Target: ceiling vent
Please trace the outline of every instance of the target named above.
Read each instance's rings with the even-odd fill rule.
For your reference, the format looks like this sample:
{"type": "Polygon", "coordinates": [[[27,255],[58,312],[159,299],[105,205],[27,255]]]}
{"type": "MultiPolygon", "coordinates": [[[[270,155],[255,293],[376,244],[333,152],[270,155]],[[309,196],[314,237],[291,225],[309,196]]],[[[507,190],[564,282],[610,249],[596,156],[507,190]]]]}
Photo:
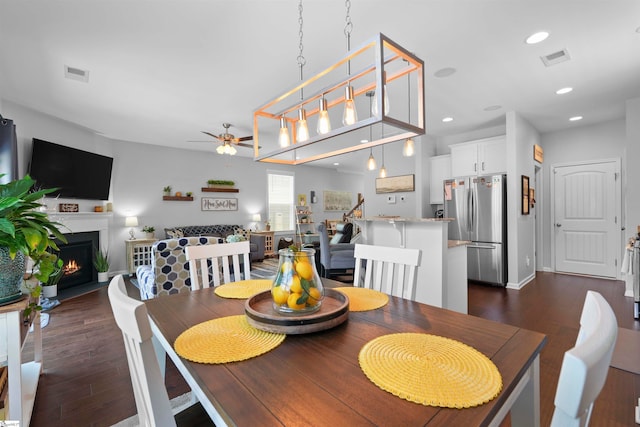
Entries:
{"type": "Polygon", "coordinates": [[[562,49],[562,50],[552,53],[548,55],[542,56],[541,57],[542,62],[548,67],[563,62],[570,60],[570,55],[566,49],[562,49]]]}
{"type": "Polygon", "coordinates": [[[88,82],[89,78],[89,70],[84,70],[66,65],[65,66],[65,76],[66,78],[80,81],[84,82],[88,82]]]}

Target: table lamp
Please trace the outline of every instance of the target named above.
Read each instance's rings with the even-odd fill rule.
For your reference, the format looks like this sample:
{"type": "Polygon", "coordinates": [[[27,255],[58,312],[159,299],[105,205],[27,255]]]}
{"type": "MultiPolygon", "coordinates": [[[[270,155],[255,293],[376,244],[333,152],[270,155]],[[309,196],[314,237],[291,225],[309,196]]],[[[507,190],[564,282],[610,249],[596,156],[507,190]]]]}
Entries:
{"type": "Polygon", "coordinates": [[[256,223],[256,231],[260,230],[259,229],[259,225],[261,221],[261,215],[260,213],[256,213],[252,215],[252,221],[256,223]]]}
{"type": "Polygon", "coordinates": [[[130,236],[130,240],[134,240],[136,239],[134,229],[133,227],[137,227],[138,225],[138,221],[137,217],[133,216],[129,216],[131,217],[126,217],[125,222],[125,226],[127,227],[131,227],[129,232],[130,236]]]}

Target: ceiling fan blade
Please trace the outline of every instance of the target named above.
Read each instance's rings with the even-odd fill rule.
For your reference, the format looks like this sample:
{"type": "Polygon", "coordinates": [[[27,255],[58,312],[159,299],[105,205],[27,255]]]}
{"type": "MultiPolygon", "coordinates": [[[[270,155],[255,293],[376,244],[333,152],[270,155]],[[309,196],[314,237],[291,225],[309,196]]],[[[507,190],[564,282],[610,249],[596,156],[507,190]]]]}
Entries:
{"type": "Polygon", "coordinates": [[[240,143],[236,143],[236,145],[243,147],[250,148],[254,148],[254,145],[252,144],[240,143]]]}
{"type": "Polygon", "coordinates": [[[233,139],[237,142],[253,140],[253,136],[245,136],[247,137],[235,138],[233,139]]]}
{"type": "Polygon", "coordinates": [[[201,132],[212,137],[219,140],[221,139],[216,135],[206,131],[203,131],[201,132]]]}

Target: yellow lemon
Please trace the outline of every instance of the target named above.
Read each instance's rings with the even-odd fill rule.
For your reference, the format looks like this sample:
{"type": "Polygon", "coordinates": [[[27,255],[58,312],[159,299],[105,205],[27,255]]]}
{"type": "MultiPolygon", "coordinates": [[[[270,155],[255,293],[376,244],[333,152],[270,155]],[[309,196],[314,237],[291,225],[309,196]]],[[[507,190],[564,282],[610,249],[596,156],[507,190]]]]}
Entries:
{"type": "Polygon", "coordinates": [[[302,295],[298,293],[291,293],[288,298],[287,303],[288,307],[295,310],[300,310],[304,308],[306,303],[298,304],[297,305],[297,301],[302,295]]]}
{"type": "Polygon", "coordinates": [[[272,288],[272,296],[275,303],[279,305],[287,304],[289,296],[289,292],[281,286],[277,286],[277,287],[272,288]]]}
{"type": "Polygon", "coordinates": [[[308,262],[298,262],[296,265],[296,271],[298,275],[299,275],[301,279],[310,280],[313,278],[313,269],[312,265],[308,262]]]}
{"type": "Polygon", "coordinates": [[[307,300],[307,305],[310,306],[315,306],[322,297],[322,296],[318,288],[313,287],[309,289],[308,294],[309,296],[307,300]]]}
{"type": "Polygon", "coordinates": [[[301,287],[300,277],[296,275],[295,274],[292,278],[290,287],[290,291],[294,293],[297,293],[302,294],[303,290],[302,285],[301,287]]]}

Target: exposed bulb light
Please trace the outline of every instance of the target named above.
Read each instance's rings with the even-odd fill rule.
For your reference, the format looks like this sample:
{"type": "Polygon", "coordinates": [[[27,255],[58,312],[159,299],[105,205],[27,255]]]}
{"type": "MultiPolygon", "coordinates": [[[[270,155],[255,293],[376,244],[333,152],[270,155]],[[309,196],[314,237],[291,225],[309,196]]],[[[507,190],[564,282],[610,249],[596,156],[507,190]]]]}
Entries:
{"type": "Polygon", "coordinates": [[[319,109],[317,126],[316,130],[318,134],[328,134],[331,130],[331,125],[329,116],[327,108],[327,104],[326,100],[323,96],[319,101],[319,109]]]}
{"type": "Polygon", "coordinates": [[[372,171],[376,169],[376,163],[372,153],[372,149],[371,148],[369,159],[368,157],[367,164],[367,169],[370,171],[372,171]]]}
{"type": "Polygon", "coordinates": [[[532,34],[524,41],[528,44],[534,44],[539,43],[543,41],[548,38],[549,34],[548,32],[543,31],[532,34]]]}
{"type": "Polygon", "coordinates": [[[386,178],[387,176],[387,172],[385,167],[384,164],[383,164],[379,172],[379,177],[382,178],[386,178]]]}
{"type": "MultiPolygon", "coordinates": [[[[384,115],[388,115],[390,110],[390,106],[386,84],[386,72],[383,72],[383,80],[384,82],[382,91],[384,95],[383,97],[384,109],[384,115]]],[[[374,96],[372,105],[371,110],[372,115],[377,116],[378,114],[378,105],[377,92],[374,92],[374,96]]]]}
{"type": "Polygon", "coordinates": [[[355,105],[353,98],[353,88],[350,84],[345,87],[345,103],[343,115],[343,125],[348,126],[354,124],[357,120],[357,113],[355,105]]]}
{"type": "Polygon", "coordinates": [[[309,139],[309,133],[306,116],[306,111],[301,107],[298,111],[298,120],[296,128],[297,130],[296,135],[296,139],[299,143],[309,139]]]}
{"type": "Polygon", "coordinates": [[[583,117],[581,116],[575,116],[568,119],[571,121],[578,121],[583,119],[583,117]]]}
{"type": "Polygon", "coordinates": [[[280,128],[279,135],[278,139],[280,147],[286,147],[290,145],[290,138],[289,131],[286,119],[283,115],[280,120],[280,128]]]}
{"type": "Polygon", "coordinates": [[[556,91],[556,94],[560,95],[569,93],[570,92],[574,89],[570,87],[564,87],[566,88],[562,88],[556,91]]]}
{"type": "Polygon", "coordinates": [[[412,138],[408,138],[405,142],[403,146],[403,156],[406,157],[411,157],[414,155],[415,151],[414,146],[414,142],[412,138]]]}

